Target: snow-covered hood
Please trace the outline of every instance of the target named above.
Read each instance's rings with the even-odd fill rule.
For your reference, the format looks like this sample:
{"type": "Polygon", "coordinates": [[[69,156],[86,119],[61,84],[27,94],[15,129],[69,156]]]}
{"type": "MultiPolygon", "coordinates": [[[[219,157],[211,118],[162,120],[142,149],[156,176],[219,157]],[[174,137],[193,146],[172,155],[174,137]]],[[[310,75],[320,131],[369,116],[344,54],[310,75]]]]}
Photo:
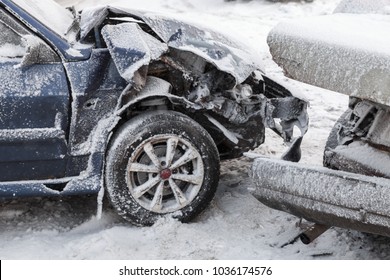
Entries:
{"type": "Polygon", "coordinates": [[[235,41],[225,36],[206,28],[195,26],[173,18],[168,16],[147,12],[130,10],[122,7],[108,6],[102,6],[85,9],[82,13],[80,22],[81,30],[81,41],[93,30],[95,26],[99,26],[108,16],[115,17],[126,17],[127,22],[132,17],[133,22],[145,23],[155,32],[164,43],[173,48],[193,53],[205,59],[216,66],[220,70],[228,73],[232,75],[236,78],[237,83],[242,83],[252,72],[260,67],[254,62],[259,60],[255,55],[246,49],[243,44],[235,41]]]}

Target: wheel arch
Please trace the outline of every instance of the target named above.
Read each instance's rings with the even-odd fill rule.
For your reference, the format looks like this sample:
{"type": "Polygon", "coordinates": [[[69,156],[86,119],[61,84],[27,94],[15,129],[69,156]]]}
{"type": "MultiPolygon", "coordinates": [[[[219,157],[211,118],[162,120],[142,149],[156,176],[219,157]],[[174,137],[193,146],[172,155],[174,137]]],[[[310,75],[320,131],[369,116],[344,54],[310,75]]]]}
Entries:
{"type": "Polygon", "coordinates": [[[119,118],[116,124],[112,127],[107,139],[107,143],[104,150],[107,150],[112,134],[119,129],[126,122],[132,118],[151,110],[163,110],[179,112],[189,117],[200,124],[212,137],[216,145],[217,144],[216,133],[214,132],[218,131],[218,135],[223,138],[232,145],[236,145],[238,141],[232,133],[229,133],[223,124],[219,122],[209,114],[210,112],[206,111],[197,104],[194,103],[182,96],[178,96],[171,93],[172,87],[170,83],[160,78],[152,76],[148,76],[144,87],[140,92],[129,91],[129,94],[123,94],[120,101],[121,103],[120,107],[117,111],[116,114],[119,118]]]}

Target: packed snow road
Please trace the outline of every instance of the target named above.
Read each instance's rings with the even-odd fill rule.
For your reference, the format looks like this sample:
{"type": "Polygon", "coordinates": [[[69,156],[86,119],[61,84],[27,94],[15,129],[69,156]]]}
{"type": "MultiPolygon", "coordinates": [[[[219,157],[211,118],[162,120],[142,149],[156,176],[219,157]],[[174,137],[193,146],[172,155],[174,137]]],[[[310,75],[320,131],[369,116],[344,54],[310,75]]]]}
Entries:
{"type": "MultiPolygon", "coordinates": [[[[22,199],[0,203],[0,259],[315,259],[390,259],[390,247],[388,238],[369,235],[341,229],[331,229],[308,246],[292,241],[299,231],[299,219],[284,213],[272,210],[261,204],[247,191],[251,186],[247,172],[251,162],[247,157],[222,163],[222,175],[216,197],[209,208],[191,224],[184,224],[169,218],[160,221],[152,227],[138,228],[125,223],[108,207],[104,209],[102,219],[96,220],[96,197],[73,197],[60,200],[56,199],[22,199]]],[[[182,18],[192,21],[196,21],[243,40],[262,55],[264,70],[273,78],[281,80],[285,79],[280,69],[272,62],[266,42],[266,34],[278,21],[290,18],[331,13],[338,4],[339,0],[316,0],[312,3],[273,3],[262,0],[225,2],[221,0],[150,0],[143,2],[126,0],[126,5],[137,8],[173,13],[182,18]]],[[[304,139],[302,147],[303,156],[302,162],[312,165],[322,165],[322,153],[328,133],[336,120],[343,112],[348,100],[346,96],[291,81],[287,81],[291,87],[305,94],[310,102],[310,128],[304,139]]],[[[282,145],[282,140],[271,132],[267,132],[266,141],[256,152],[275,157],[280,156],[286,147],[282,145]]],[[[71,0],[58,0],[63,5],[74,5],[78,8],[110,2],[102,0],[75,1],[71,0]]]]}

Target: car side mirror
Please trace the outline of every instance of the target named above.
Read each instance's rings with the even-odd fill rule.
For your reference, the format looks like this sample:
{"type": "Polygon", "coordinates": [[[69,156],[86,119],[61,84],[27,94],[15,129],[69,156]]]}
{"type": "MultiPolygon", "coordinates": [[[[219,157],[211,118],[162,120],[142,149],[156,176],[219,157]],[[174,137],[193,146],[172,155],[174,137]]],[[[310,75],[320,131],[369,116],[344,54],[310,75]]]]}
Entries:
{"type": "Polygon", "coordinates": [[[58,57],[46,43],[39,38],[35,36],[31,35],[26,35],[22,37],[26,47],[26,51],[18,67],[28,67],[35,64],[40,64],[59,61],[58,57]]]}

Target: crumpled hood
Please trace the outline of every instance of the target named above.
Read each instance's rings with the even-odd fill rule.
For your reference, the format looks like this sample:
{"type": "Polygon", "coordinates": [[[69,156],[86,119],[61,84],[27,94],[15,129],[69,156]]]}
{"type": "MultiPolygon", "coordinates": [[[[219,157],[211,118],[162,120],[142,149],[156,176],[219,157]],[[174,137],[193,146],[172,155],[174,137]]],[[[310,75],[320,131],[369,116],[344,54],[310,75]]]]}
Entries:
{"type": "Polygon", "coordinates": [[[261,60],[247,49],[243,43],[235,41],[225,36],[213,31],[202,27],[198,27],[170,17],[163,15],[146,12],[130,10],[121,7],[107,6],[100,6],[83,10],[80,23],[81,27],[81,41],[91,32],[95,26],[100,25],[108,16],[133,18],[134,22],[145,23],[157,34],[164,43],[173,48],[193,53],[205,59],[216,66],[220,70],[228,73],[235,77],[237,83],[241,83],[255,70],[260,68],[256,62],[261,60]]]}

